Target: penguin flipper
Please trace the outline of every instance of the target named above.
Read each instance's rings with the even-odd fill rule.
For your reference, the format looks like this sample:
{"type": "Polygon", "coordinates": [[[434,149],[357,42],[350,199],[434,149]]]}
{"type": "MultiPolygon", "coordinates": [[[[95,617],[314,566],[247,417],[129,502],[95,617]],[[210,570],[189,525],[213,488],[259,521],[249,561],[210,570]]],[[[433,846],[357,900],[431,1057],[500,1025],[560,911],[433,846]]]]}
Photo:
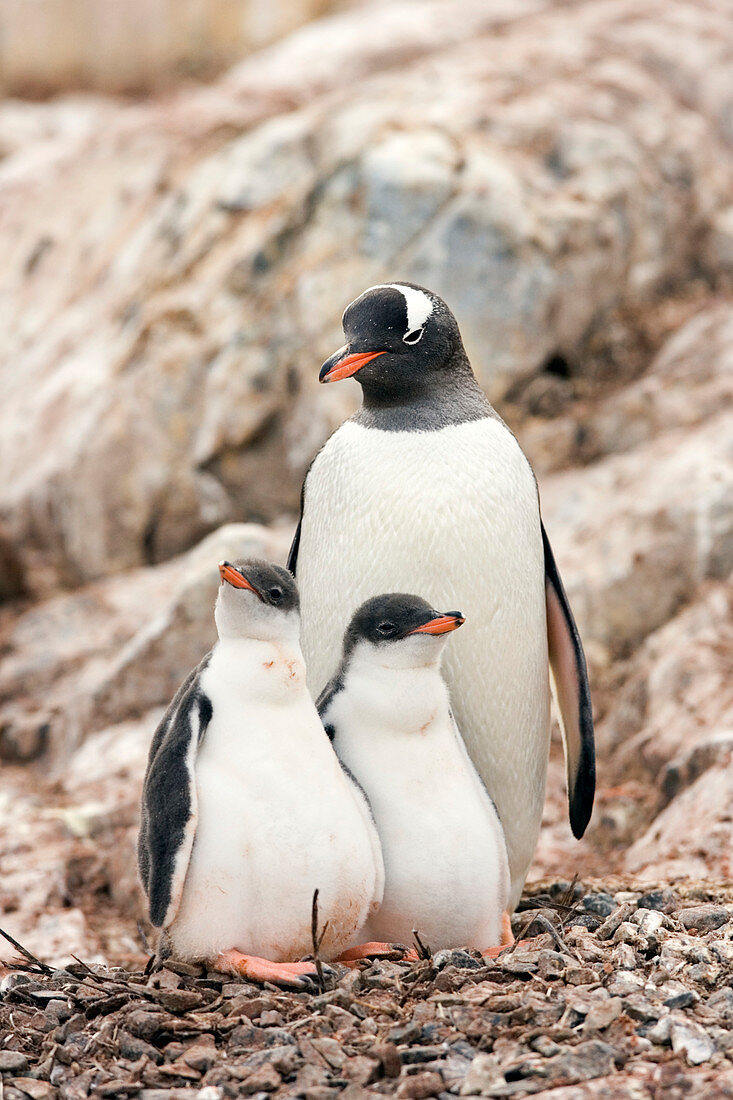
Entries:
{"type": "Polygon", "coordinates": [[[595,751],[592,709],[586,662],[580,636],[559,574],[543,523],[542,534],[544,556],[549,658],[560,712],[567,773],[570,825],[575,838],[580,838],[584,833],[591,815],[595,791],[595,751]]]}
{"type": "Polygon", "coordinates": [[[305,473],[301,487],[300,500],[300,512],[299,519],[287,559],[286,567],[291,574],[296,577],[297,562],[301,537],[301,532],[305,506],[306,485],[308,477],[318,455],[316,455],[310,463],[305,473]]]}
{"type": "Polygon", "coordinates": [[[138,855],[141,878],[148,899],[151,924],[157,927],[167,927],[174,918],[179,906],[197,825],[197,803],[194,761],[212,715],[211,701],[201,688],[199,675],[208,661],[208,656],[181,686],[154,735],[143,787],[141,825],[138,843],[138,855]]]}
{"type": "Polygon", "coordinates": [[[290,548],[286,564],[286,568],[294,577],[296,576],[297,560],[301,535],[302,519],[302,512],[290,548]]]}

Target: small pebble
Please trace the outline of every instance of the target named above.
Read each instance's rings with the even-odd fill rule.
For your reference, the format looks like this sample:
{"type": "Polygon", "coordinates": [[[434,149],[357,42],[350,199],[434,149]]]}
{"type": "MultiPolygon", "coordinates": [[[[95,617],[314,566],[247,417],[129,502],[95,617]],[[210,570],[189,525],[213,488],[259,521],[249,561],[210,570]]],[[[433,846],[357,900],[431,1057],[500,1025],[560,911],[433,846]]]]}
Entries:
{"type": "Polygon", "coordinates": [[[433,965],[437,970],[441,970],[450,965],[459,969],[480,969],[485,965],[484,961],[471,956],[466,950],[446,949],[435,953],[432,960],[433,965]]]}
{"type": "Polygon", "coordinates": [[[597,931],[597,938],[602,941],[611,940],[620,925],[630,917],[637,907],[631,903],[625,903],[618,906],[614,911],[603,923],[597,931]]]}
{"type": "Polygon", "coordinates": [[[665,1006],[671,1009],[680,1009],[690,1007],[699,1000],[699,996],[692,990],[685,990],[685,991],[672,995],[663,1002],[665,1006]]]}
{"type": "Polygon", "coordinates": [[[659,911],[666,914],[671,914],[679,907],[679,896],[672,890],[668,888],[667,889],[651,891],[638,899],[638,907],[641,909],[647,909],[659,911]]]}
{"type": "Polygon", "coordinates": [[[730,915],[724,907],[711,904],[706,904],[678,910],[674,915],[683,925],[687,930],[692,929],[702,932],[715,930],[730,920],[730,915]]]}
{"type": "Polygon", "coordinates": [[[6,1073],[23,1074],[28,1068],[28,1060],[22,1052],[9,1050],[0,1050],[0,1073],[6,1073]]]}
{"type": "Polygon", "coordinates": [[[422,1072],[405,1078],[398,1086],[396,1096],[405,1100],[426,1100],[426,1098],[436,1096],[444,1090],[443,1077],[437,1072],[422,1072]]]}
{"type": "Polygon", "coordinates": [[[399,1077],[401,1070],[401,1058],[398,1050],[394,1043],[387,1042],[379,1044],[375,1044],[370,1050],[369,1053],[378,1058],[381,1065],[385,1077],[390,1078],[394,1078],[399,1077]]]}
{"type": "Polygon", "coordinates": [[[589,894],[584,897],[582,903],[586,912],[601,920],[608,918],[617,906],[611,895],[603,893],[596,894],[589,894]]]}
{"type": "Polygon", "coordinates": [[[715,1044],[702,1026],[693,1021],[686,1019],[682,1021],[674,1020],[671,1025],[670,1034],[672,1048],[675,1053],[684,1053],[690,1065],[699,1065],[709,1060],[715,1052],[715,1044]]]}
{"type": "Polygon", "coordinates": [[[602,1000],[593,1004],[586,1015],[583,1025],[583,1031],[596,1030],[603,1030],[622,1014],[623,1003],[620,997],[611,997],[606,1000],[602,1000]]]}

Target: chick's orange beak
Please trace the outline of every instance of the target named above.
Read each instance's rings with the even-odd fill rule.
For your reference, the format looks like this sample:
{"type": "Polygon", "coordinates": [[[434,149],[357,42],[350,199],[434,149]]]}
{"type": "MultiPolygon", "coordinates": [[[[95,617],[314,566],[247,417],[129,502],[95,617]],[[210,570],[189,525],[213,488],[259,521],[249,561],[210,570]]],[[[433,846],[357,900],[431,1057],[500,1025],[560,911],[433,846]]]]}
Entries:
{"type": "Polygon", "coordinates": [[[229,583],[235,588],[255,590],[248,580],[236,569],[229,562],[223,561],[219,563],[219,570],[221,581],[229,583]]]}
{"type": "Polygon", "coordinates": [[[353,376],[357,371],[375,358],[386,353],[383,351],[350,354],[344,358],[333,361],[335,356],[325,362],[319,374],[319,381],[323,383],[337,381],[353,376]]]}
{"type": "Polygon", "coordinates": [[[433,619],[409,632],[411,634],[422,633],[436,635],[440,635],[457,629],[465,622],[465,618],[458,612],[439,616],[433,619]]]}

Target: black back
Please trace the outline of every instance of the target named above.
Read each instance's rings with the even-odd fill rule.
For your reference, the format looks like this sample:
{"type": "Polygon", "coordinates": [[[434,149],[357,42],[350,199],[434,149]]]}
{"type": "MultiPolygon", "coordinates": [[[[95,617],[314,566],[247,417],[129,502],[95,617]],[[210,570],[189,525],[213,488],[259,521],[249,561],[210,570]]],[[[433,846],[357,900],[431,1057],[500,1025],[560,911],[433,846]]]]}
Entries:
{"type": "Polygon", "coordinates": [[[173,880],[176,858],[186,836],[186,827],[195,808],[195,794],[193,776],[187,764],[187,756],[194,730],[198,731],[198,745],[202,741],[212,714],[211,702],[201,688],[200,676],[211,658],[209,653],[180,687],[154,734],[150,749],[142,796],[140,830],[138,840],[138,862],[141,880],[148,899],[150,920],[154,926],[162,927],[173,898],[173,880]]]}

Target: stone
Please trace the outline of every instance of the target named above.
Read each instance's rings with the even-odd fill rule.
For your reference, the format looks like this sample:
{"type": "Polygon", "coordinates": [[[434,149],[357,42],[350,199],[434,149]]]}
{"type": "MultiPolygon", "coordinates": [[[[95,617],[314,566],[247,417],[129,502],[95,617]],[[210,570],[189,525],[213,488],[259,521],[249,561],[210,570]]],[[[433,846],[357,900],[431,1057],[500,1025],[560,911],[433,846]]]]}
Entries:
{"type": "Polygon", "coordinates": [[[217,1050],[212,1038],[206,1043],[203,1038],[190,1047],[186,1049],[182,1055],[182,1059],[188,1066],[202,1073],[206,1073],[216,1061],[217,1057],[217,1050]]]}
{"type": "Polygon", "coordinates": [[[443,1079],[440,1073],[432,1072],[422,1072],[404,1078],[398,1086],[396,1095],[405,1100],[425,1100],[429,1097],[437,1096],[444,1091],[443,1079]]]}
{"type": "Polygon", "coordinates": [[[15,1075],[23,1075],[28,1068],[28,1060],[22,1052],[13,1050],[2,1050],[0,1053],[0,1073],[7,1073],[15,1075]]]}
{"type": "Polygon", "coordinates": [[[545,1069],[547,1076],[566,1079],[571,1082],[584,1081],[611,1073],[615,1069],[616,1052],[612,1046],[599,1040],[587,1040],[565,1050],[560,1054],[546,1060],[545,1069]]]}
{"type": "Polygon", "coordinates": [[[127,1031],[119,1030],[117,1037],[120,1056],[134,1061],[144,1056],[156,1064],[160,1064],[163,1059],[161,1052],[149,1043],[127,1031]]]}
{"type": "Polygon", "coordinates": [[[611,997],[606,1000],[602,1000],[592,1004],[586,1015],[582,1026],[584,1032],[595,1030],[604,1030],[623,1012],[623,1000],[619,997],[611,997]]]}
{"type": "Polygon", "coordinates": [[[712,904],[695,906],[679,910],[674,914],[686,929],[693,929],[702,933],[714,930],[720,927],[731,919],[731,915],[726,908],[712,904]]]}
{"type": "Polygon", "coordinates": [[[646,910],[652,910],[667,914],[674,913],[679,905],[679,898],[673,889],[668,889],[652,891],[641,896],[638,901],[638,907],[639,911],[646,910]]]}
{"type": "Polygon", "coordinates": [[[395,1044],[391,1042],[375,1043],[370,1049],[370,1053],[376,1057],[378,1057],[385,1077],[390,1078],[395,1078],[399,1077],[401,1070],[401,1060],[399,1052],[395,1044]]]}
{"type": "Polygon", "coordinates": [[[609,940],[613,938],[619,928],[634,911],[636,907],[631,903],[624,903],[616,908],[607,918],[597,931],[597,938],[600,940],[609,940]]]}
{"type": "Polygon", "coordinates": [[[586,894],[582,900],[582,904],[585,911],[602,921],[609,917],[616,907],[614,900],[610,895],[599,893],[586,894]]]}
{"type": "Polygon", "coordinates": [[[251,1095],[260,1092],[268,1092],[273,1091],[279,1088],[282,1082],[281,1076],[271,1064],[266,1064],[252,1073],[245,1079],[240,1087],[243,1095],[251,1095]]]}
{"type": "Polygon", "coordinates": [[[491,1090],[504,1083],[504,1077],[497,1058],[494,1054],[479,1053],[472,1060],[460,1089],[460,1096],[483,1095],[490,1095],[491,1090]]]}
{"type": "Polygon", "coordinates": [[[615,1075],[611,1077],[603,1077],[588,1081],[581,1085],[560,1086],[534,1093],[538,1100],[653,1100],[653,1095],[644,1083],[629,1076],[615,1075]]]}
{"type": "Polygon", "coordinates": [[[689,1065],[698,1065],[710,1060],[716,1051],[715,1044],[702,1026],[689,1019],[680,1020],[674,1019],[670,1027],[670,1037],[672,1048],[675,1053],[684,1053],[689,1065]]]}
{"type": "Polygon", "coordinates": [[[651,909],[639,907],[636,912],[631,916],[631,924],[636,925],[642,936],[659,938],[661,932],[669,927],[669,922],[661,912],[651,909]]]}
{"type": "Polygon", "coordinates": [[[460,969],[479,969],[484,965],[482,961],[465,951],[452,949],[450,950],[443,950],[436,952],[432,959],[433,964],[437,970],[441,970],[450,965],[460,969]]]}

